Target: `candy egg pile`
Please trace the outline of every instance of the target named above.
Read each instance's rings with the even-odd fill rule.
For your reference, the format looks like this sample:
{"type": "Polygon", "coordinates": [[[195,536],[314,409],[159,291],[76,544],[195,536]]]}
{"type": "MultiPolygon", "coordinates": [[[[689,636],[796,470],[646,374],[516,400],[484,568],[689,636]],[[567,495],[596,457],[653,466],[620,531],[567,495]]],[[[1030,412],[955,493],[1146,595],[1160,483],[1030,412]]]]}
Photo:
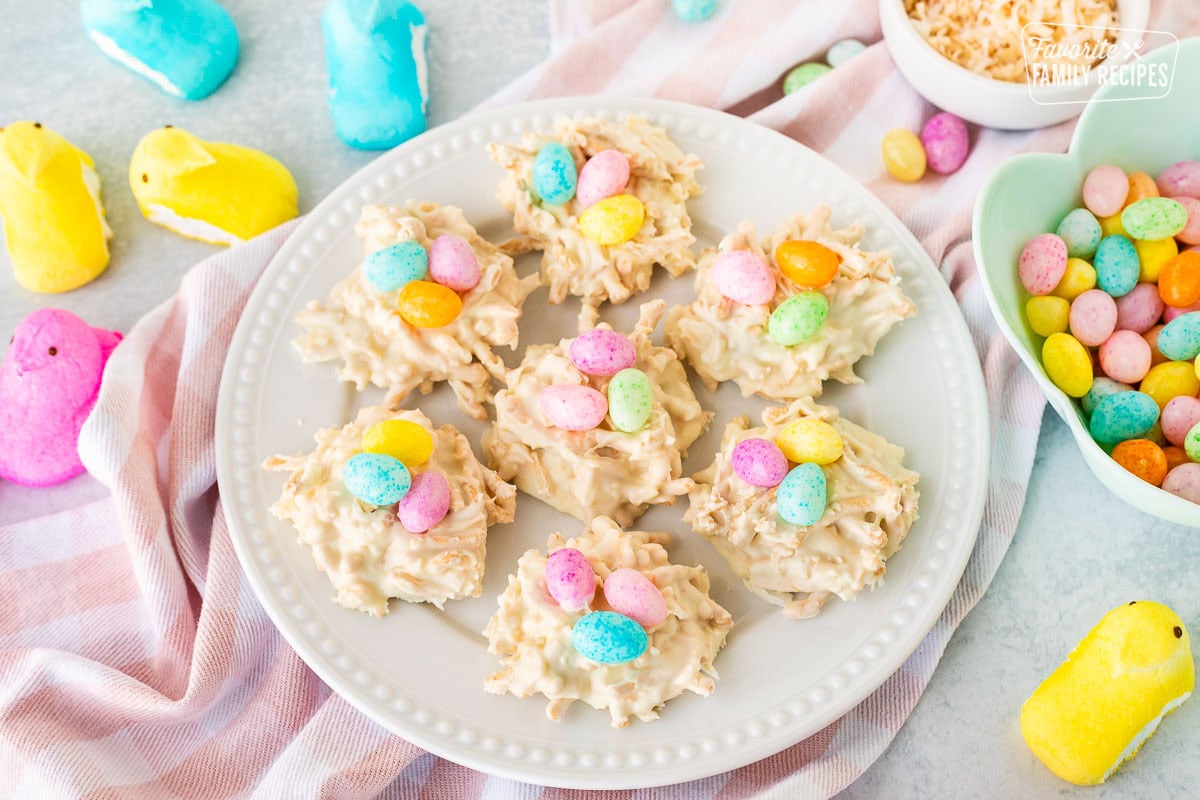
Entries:
{"type": "Polygon", "coordinates": [[[649,646],[646,630],[661,624],[668,616],[667,602],[661,591],[650,578],[638,570],[627,568],[617,569],[608,576],[603,585],[604,602],[613,610],[589,611],[595,597],[596,577],[591,563],[583,552],[574,548],[561,548],[548,555],[545,572],[547,594],[566,612],[575,613],[588,611],[575,622],[572,632],[572,643],[579,653],[590,660],[604,664],[624,663],[640,657],[649,646]]]}
{"type": "Polygon", "coordinates": [[[904,128],[896,128],[887,132],[882,141],[882,154],[886,169],[896,179],[907,182],[915,182],[923,177],[927,168],[937,173],[945,175],[954,173],[964,164],[969,152],[969,135],[965,124],[962,119],[948,112],[942,112],[930,118],[923,127],[919,138],[911,131],[904,128]]]}
{"type": "Polygon", "coordinates": [[[1025,315],[1033,331],[1045,338],[1040,356],[1048,377],[1069,396],[1079,399],[1092,437],[1125,469],[1147,482],[1200,504],[1200,311],[1200,252],[1179,247],[1200,244],[1200,161],[1181,161],[1163,170],[1156,181],[1144,172],[1127,173],[1113,165],[1100,165],[1089,172],[1082,185],[1083,206],[1066,213],[1055,232],[1040,234],[1025,244],[1017,264],[1018,277],[1029,294],[1025,315]]]}
{"type": "Polygon", "coordinates": [[[577,172],[572,152],[562,143],[550,142],[539,148],[532,167],[532,190],[544,205],[561,206],[575,199],[581,212],[578,220],[579,230],[587,239],[604,246],[619,245],[634,238],[645,222],[645,207],[639,198],[624,192],[629,183],[631,172],[628,158],[619,150],[607,149],[592,155],[577,172]]]}
{"type": "Polygon", "coordinates": [[[626,336],[608,329],[597,328],[581,334],[573,340],[569,348],[569,356],[575,367],[586,376],[609,377],[606,394],[586,384],[553,384],[542,389],[539,395],[539,407],[551,426],[568,431],[587,431],[597,428],[608,416],[613,429],[627,433],[635,433],[644,427],[653,410],[653,390],[646,374],[633,367],[637,358],[636,348],[626,336]]]}
{"type": "Polygon", "coordinates": [[[737,477],[754,486],[762,488],[776,487],[776,506],[780,517],[793,524],[807,526],[815,524],[825,512],[827,503],[827,485],[823,465],[831,464],[842,457],[843,439],[832,425],[820,419],[804,418],[793,422],[784,427],[774,442],[760,438],[745,438],[734,447],[731,456],[732,468],[737,477]],[[789,470],[789,461],[798,465],[789,470]]]}
{"type": "Polygon", "coordinates": [[[476,255],[468,242],[455,234],[443,234],[435,239],[428,250],[415,240],[403,241],[368,255],[362,265],[364,276],[380,292],[399,292],[397,299],[397,312],[406,323],[419,328],[438,328],[453,322],[462,311],[462,299],[459,293],[472,290],[481,281],[481,270],[476,255]]]}
{"type": "Polygon", "coordinates": [[[441,472],[428,470],[413,474],[414,470],[427,462],[432,455],[434,446],[433,438],[423,426],[407,420],[386,420],[372,426],[363,434],[362,451],[352,456],[343,467],[342,477],[347,490],[360,501],[371,506],[396,506],[396,517],[406,530],[418,534],[425,533],[442,521],[449,512],[451,498],[448,482],[441,472]]]}

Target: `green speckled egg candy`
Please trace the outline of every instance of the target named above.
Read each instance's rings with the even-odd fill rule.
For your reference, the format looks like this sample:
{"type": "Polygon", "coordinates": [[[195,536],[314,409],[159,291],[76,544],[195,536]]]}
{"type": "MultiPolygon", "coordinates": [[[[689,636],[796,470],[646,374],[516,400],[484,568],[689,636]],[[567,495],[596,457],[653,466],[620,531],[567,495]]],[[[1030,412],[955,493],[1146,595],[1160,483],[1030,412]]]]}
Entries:
{"type": "Polygon", "coordinates": [[[653,405],[653,393],[648,377],[640,370],[633,368],[627,368],[618,372],[612,379],[607,388],[609,411],[614,427],[624,432],[631,433],[638,431],[645,425],[651,413],[653,405]]]}
{"type": "Polygon", "coordinates": [[[793,346],[809,339],[817,332],[826,319],[829,307],[828,299],[819,292],[802,292],[791,297],[778,306],[771,315],[768,322],[768,333],[772,339],[784,346],[793,346]]]}
{"type": "Polygon", "coordinates": [[[1161,197],[1146,197],[1129,205],[1121,214],[1121,223],[1127,233],[1133,238],[1143,240],[1161,240],[1175,236],[1186,226],[1188,217],[1186,209],[1175,200],[1161,197]]]}

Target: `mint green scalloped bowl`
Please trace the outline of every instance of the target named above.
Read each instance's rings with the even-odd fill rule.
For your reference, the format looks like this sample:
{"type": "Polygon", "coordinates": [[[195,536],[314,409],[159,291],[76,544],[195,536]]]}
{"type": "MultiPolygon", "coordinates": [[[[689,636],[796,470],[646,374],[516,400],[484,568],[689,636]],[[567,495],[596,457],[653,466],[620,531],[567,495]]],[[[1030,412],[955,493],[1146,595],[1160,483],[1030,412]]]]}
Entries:
{"type": "Polygon", "coordinates": [[[1039,360],[1043,339],[1032,331],[1024,316],[1024,291],[1017,276],[1017,263],[1022,246],[1033,236],[1053,230],[1069,210],[1082,205],[1080,189],[1085,174],[1098,164],[1115,164],[1129,172],[1141,170],[1152,175],[1176,161],[1200,157],[1200,41],[1196,37],[1159,48],[1141,59],[1147,64],[1176,64],[1170,93],[1160,99],[1137,99],[1146,89],[1108,84],[1099,90],[1082,113],[1067,154],[1029,153],[1007,159],[996,170],[982,189],[973,211],[973,244],[988,302],[1003,333],[1032,372],[1051,406],[1068,425],[1089,468],[1110,491],[1135,508],[1170,522],[1200,527],[1200,507],[1143,481],[1121,468],[1089,436],[1086,420],[1078,403],[1057,388],[1048,378],[1039,360]]]}

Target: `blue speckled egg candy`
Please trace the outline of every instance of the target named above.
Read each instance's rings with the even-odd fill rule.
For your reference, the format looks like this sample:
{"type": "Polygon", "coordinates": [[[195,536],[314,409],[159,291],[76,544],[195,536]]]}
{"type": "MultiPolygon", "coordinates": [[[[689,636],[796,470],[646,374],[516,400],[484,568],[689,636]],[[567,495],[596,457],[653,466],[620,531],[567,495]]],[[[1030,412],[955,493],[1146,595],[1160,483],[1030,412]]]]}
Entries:
{"type": "Polygon", "coordinates": [[[585,615],[575,622],[572,631],[572,644],[581,655],[590,660],[603,664],[617,664],[634,660],[643,654],[648,647],[648,637],[643,627],[631,618],[611,611],[597,611],[585,615]]]}
{"type": "Polygon", "coordinates": [[[1139,391],[1125,391],[1112,394],[1099,401],[1091,415],[1089,430],[1093,438],[1102,445],[1113,445],[1123,441],[1140,437],[1152,429],[1159,416],[1159,409],[1155,401],[1148,395],[1139,391]]]}
{"type": "Polygon", "coordinates": [[[1128,294],[1137,284],[1139,276],[1139,258],[1137,252],[1129,238],[1118,233],[1103,238],[1097,248],[1093,265],[1097,274],[1097,286],[1114,298],[1128,294]]]}
{"type": "Polygon", "coordinates": [[[673,7],[676,13],[683,21],[692,23],[704,21],[712,17],[717,8],[717,0],[673,0],[673,7]]]}
{"type": "Polygon", "coordinates": [[[849,38],[833,43],[827,52],[826,61],[831,67],[836,68],[864,51],[866,46],[859,40],[849,38]]]}
{"type": "Polygon", "coordinates": [[[820,465],[811,462],[798,465],[789,472],[776,490],[776,504],[779,515],[786,521],[797,525],[808,526],[815,524],[824,513],[827,502],[827,485],[825,473],[820,465]]]}
{"type": "Polygon", "coordinates": [[[1057,228],[1056,233],[1067,245],[1069,257],[1089,260],[1094,256],[1102,238],[1101,226],[1095,216],[1085,208],[1077,208],[1066,215],[1057,228]]]}
{"type": "Polygon", "coordinates": [[[1166,325],[1159,333],[1156,342],[1160,353],[1168,359],[1174,361],[1190,361],[1200,355],[1200,312],[1192,312],[1177,317],[1166,325]]]}
{"type": "Polygon", "coordinates": [[[358,453],[347,460],[342,471],[342,478],[347,488],[357,499],[374,506],[388,506],[399,502],[408,492],[411,486],[411,476],[409,471],[401,461],[389,455],[377,453],[358,453]]]}
{"type": "Polygon", "coordinates": [[[1133,387],[1104,376],[1099,376],[1094,378],[1092,386],[1080,401],[1084,413],[1090,415],[1101,400],[1113,394],[1132,390],[1133,387]]]}
{"type": "Polygon", "coordinates": [[[368,281],[381,292],[391,292],[402,288],[411,281],[424,280],[428,273],[428,254],[425,247],[415,240],[408,240],[393,245],[368,255],[363,263],[364,274],[368,281]]]}
{"type": "Polygon", "coordinates": [[[552,205],[561,205],[572,199],[576,193],[578,174],[572,154],[566,146],[558,142],[551,142],[542,146],[537,153],[532,169],[532,177],[536,194],[546,203],[552,205]]]}

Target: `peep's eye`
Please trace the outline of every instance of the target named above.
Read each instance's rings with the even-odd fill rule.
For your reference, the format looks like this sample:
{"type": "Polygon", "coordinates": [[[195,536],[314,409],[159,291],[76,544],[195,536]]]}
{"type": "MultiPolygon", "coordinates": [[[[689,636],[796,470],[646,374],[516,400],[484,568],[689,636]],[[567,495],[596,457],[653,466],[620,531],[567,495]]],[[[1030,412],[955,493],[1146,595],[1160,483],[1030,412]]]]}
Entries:
{"type": "Polygon", "coordinates": [[[51,346],[48,351],[49,355],[53,357],[57,355],[58,351],[56,347],[52,346],[51,346]]]}
{"type": "Polygon", "coordinates": [[[1180,626],[1176,626],[1173,628],[1173,632],[1176,638],[1182,638],[1183,632],[1180,626]]]}
{"type": "Polygon", "coordinates": [[[141,179],[143,183],[148,183],[149,179],[148,174],[144,173],[141,175],[141,179]]]}

